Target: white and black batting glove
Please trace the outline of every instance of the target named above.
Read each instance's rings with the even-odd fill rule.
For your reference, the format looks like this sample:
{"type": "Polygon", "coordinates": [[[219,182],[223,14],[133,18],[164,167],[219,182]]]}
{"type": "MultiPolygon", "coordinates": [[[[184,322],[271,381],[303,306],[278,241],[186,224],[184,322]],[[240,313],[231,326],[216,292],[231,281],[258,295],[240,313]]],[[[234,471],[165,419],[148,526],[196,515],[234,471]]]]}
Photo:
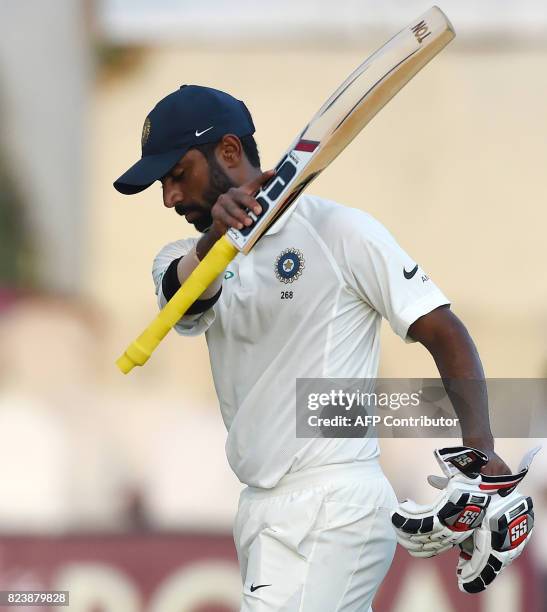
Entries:
{"type": "Polygon", "coordinates": [[[508,476],[482,477],[484,482],[483,487],[490,492],[491,498],[482,523],[460,546],[460,554],[457,569],[458,586],[461,591],[469,593],[477,593],[486,589],[504,568],[520,556],[530,539],[534,523],[533,500],[518,493],[515,489],[527,473],[532,460],[540,447],[536,447],[527,453],[522,460],[517,474],[508,476]]]}
{"type": "Polygon", "coordinates": [[[432,505],[419,505],[411,500],[404,500],[392,515],[392,521],[399,544],[408,550],[411,555],[417,557],[430,557],[435,556],[461,543],[469,537],[473,530],[480,526],[492,498],[481,486],[485,477],[480,475],[480,469],[488,463],[488,457],[480,451],[469,447],[460,446],[435,450],[435,456],[445,476],[428,476],[428,483],[444,492],[432,505]]]}

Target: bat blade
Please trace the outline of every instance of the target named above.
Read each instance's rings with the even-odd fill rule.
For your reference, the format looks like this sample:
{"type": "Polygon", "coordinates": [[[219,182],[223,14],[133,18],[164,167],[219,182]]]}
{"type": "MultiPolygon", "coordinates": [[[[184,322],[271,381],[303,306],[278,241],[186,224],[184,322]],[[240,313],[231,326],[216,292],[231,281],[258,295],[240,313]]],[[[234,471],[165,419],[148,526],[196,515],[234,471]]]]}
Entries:
{"type": "Polygon", "coordinates": [[[455,33],[448,19],[438,7],[432,7],[364,61],[340,86],[323,105],[291,145],[276,167],[276,175],[255,195],[264,210],[253,225],[242,230],[230,229],[227,235],[236,248],[246,254],[283,213],[310,182],[322,172],[401,88],[407,83],[454,38],[455,33]]]}

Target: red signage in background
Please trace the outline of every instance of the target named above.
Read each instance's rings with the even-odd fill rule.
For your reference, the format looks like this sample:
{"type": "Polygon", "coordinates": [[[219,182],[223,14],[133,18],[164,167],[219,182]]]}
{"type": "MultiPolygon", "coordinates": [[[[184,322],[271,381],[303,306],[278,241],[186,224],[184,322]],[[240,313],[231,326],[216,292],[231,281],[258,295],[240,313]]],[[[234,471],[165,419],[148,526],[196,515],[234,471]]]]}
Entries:
{"type": "MultiPolygon", "coordinates": [[[[70,606],[66,608],[51,608],[58,611],[65,609],[80,612],[233,612],[239,609],[241,582],[233,542],[231,536],[184,534],[171,535],[123,535],[47,537],[0,537],[0,590],[66,590],[70,592],[70,606]]],[[[32,607],[35,612],[51,609],[32,607]]]]}
{"type": "MultiPolygon", "coordinates": [[[[100,535],[55,537],[0,537],[0,590],[68,590],[70,594],[70,607],[50,609],[75,612],[235,612],[239,610],[241,582],[231,535],[176,534],[170,535],[100,535]]],[[[398,550],[394,563],[376,599],[374,612],[413,611],[426,612],[441,609],[447,612],[488,612],[495,610],[517,612],[538,612],[543,609],[540,600],[540,583],[528,554],[523,555],[485,595],[466,595],[458,591],[455,573],[456,558],[455,553],[428,560],[414,559],[404,551],[398,550]]],[[[50,608],[33,607],[34,612],[44,612],[50,608]]],[[[15,612],[23,609],[11,607],[6,612],[15,612]]]]}
{"type": "Polygon", "coordinates": [[[528,551],[524,552],[515,563],[504,570],[502,575],[491,584],[487,591],[480,594],[469,594],[460,592],[457,584],[456,569],[458,554],[456,550],[447,552],[437,557],[426,559],[413,558],[404,550],[398,547],[394,562],[375,599],[374,612],[412,611],[433,612],[440,610],[446,612],[544,612],[541,579],[528,551]]]}

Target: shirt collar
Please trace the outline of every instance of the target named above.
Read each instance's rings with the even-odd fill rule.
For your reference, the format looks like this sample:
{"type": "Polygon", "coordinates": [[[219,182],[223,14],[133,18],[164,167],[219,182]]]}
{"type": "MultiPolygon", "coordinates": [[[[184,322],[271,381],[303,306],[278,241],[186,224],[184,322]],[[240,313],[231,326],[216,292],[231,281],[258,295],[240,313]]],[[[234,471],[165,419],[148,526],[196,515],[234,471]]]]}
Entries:
{"type": "Polygon", "coordinates": [[[287,222],[297,206],[300,199],[300,195],[279,218],[274,223],[267,231],[264,235],[267,236],[273,235],[279,232],[284,226],[287,222]]]}

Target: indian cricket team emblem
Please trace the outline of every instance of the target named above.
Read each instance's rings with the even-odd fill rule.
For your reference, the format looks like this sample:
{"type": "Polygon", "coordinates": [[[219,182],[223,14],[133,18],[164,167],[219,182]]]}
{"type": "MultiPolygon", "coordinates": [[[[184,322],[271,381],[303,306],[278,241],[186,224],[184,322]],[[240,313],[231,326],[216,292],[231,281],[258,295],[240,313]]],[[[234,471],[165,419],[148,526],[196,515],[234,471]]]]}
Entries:
{"type": "Polygon", "coordinates": [[[284,250],[277,258],[275,264],[275,273],[278,280],[284,283],[292,283],[300,277],[305,266],[305,261],[302,252],[294,248],[290,248],[284,250]]]}
{"type": "Polygon", "coordinates": [[[151,127],[151,122],[149,117],[148,116],[145,120],[143,127],[141,139],[141,147],[144,147],[148,141],[150,135],[151,127]]]}

